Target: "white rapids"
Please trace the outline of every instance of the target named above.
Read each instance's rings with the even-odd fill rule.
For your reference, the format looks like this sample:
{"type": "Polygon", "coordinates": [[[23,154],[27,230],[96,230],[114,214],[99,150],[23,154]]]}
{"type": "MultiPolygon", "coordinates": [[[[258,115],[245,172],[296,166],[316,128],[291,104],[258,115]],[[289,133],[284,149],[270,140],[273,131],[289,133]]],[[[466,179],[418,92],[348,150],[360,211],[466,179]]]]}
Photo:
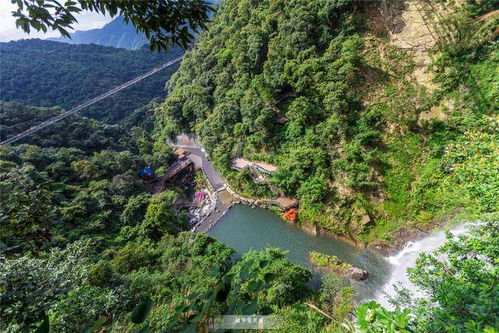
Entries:
{"type": "MultiPolygon", "coordinates": [[[[411,241],[398,253],[387,258],[387,260],[392,266],[390,278],[378,294],[376,300],[382,305],[388,308],[392,308],[391,304],[388,301],[388,296],[394,296],[396,292],[395,286],[400,286],[409,290],[413,296],[423,296],[409,280],[407,272],[407,269],[415,266],[416,260],[421,253],[428,253],[438,249],[442,245],[446,242],[446,234],[443,229],[417,241],[411,241]]],[[[448,230],[455,236],[465,233],[469,228],[465,225],[461,225],[448,230]]]]}

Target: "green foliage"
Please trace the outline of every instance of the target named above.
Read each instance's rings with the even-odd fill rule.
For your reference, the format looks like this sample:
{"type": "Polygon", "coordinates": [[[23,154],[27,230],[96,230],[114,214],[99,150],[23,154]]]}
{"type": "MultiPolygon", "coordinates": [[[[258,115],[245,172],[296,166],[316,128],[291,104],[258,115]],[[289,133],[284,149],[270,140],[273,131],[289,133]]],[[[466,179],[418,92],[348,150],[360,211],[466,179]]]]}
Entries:
{"type": "Polygon", "coordinates": [[[431,254],[421,254],[416,263],[416,267],[409,269],[409,276],[411,281],[424,292],[428,294],[428,298],[414,301],[414,312],[418,330],[431,332],[442,331],[461,331],[478,332],[488,327],[497,327],[498,298],[499,292],[497,288],[498,270],[497,260],[499,253],[498,239],[499,231],[499,219],[496,213],[477,225],[472,226],[468,233],[454,238],[449,235],[448,241],[439,250],[431,254]]]}
{"type": "Polygon", "coordinates": [[[150,49],[166,49],[173,44],[182,45],[185,49],[194,38],[192,33],[206,27],[205,25],[209,18],[210,4],[202,0],[192,0],[180,2],[169,0],[158,3],[150,2],[129,3],[125,2],[101,2],[93,0],[66,1],[63,5],[57,1],[47,1],[24,0],[12,2],[18,5],[13,14],[16,19],[16,26],[28,34],[32,28],[38,31],[48,32],[48,29],[57,30],[62,36],[71,37],[67,29],[71,29],[73,24],[77,22],[76,15],[82,12],[89,11],[111,16],[122,15],[126,23],[131,22],[139,32],[143,32],[150,41],[150,49]]]}
{"type": "Polygon", "coordinates": [[[232,172],[228,174],[227,178],[230,182],[233,189],[244,196],[258,198],[267,198],[275,196],[265,183],[261,184],[254,183],[253,177],[250,171],[245,170],[240,172],[232,172]]]}
{"type": "Polygon", "coordinates": [[[151,298],[147,296],[145,300],[144,300],[135,307],[131,315],[131,321],[136,324],[140,324],[144,322],[147,316],[150,312],[152,310],[153,302],[151,298]]]}
{"type": "Polygon", "coordinates": [[[433,253],[421,253],[415,267],[409,269],[409,278],[424,297],[419,298],[411,291],[402,289],[392,302],[398,307],[395,311],[389,311],[373,301],[357,307],[356,313],[357,321],[353,326],[345,325],[351,329],[373,332],[494,332],[497,326],[498,300],[499,294],[497,289],[498,267],[497,258],[499,254],[498,238],[499,219],[497,214],[491,214],[482,221],[469,226],[469,231],[454,238],[449,232],[447,242],[433,253]]]}
{"type": "MultiPolygon", "coordinates": [[[[19,145],[0,149],[0,252],[9,254],[0,261],[1,330],[9,332],[35,330],[74,331],[184,331],[207,330],[210,318],[224,314],[273,314],[281,317],[281,331],[449,332],[492,332],[497,325],[497,243],[498,149],[495,78],[491,72],[498,54],[492,46],[472,41],[444,51],[435,66],[442,88],[430,100],[406,79],[410,63],[388,73],[374,67],[383,91],[376,97],[362,95],[369,71],[361,17],[365,4],[348,1],[275,1],[225,0],[211,27],[187,56],[170,86],[171,92],[158,114],[154,144],[151,140],[152,120],[143,114],[157,105],[137,110],[117,126],[109,126],[76,115],[19,145]],[[400,308],[390,311],[373,302],[357,306],[355,323],[340,324],[351,319],[354,306],[352,287],[337,277],[327,274],[318,293],[308,288],[312,273],[305,268],[292,265],[278,248],[235,257],[232,250],[205,234],[185,232],[186,215],[174,205],[182,194],[172,186],[159,194],[148,195],[136,171],[148,164],[161,173],[173,160],[162,140],[182,130],[194,130],[219,168],[246,194],[269,197],[269,192],[252,183],[248,174],[228,171],[229,159],[238,155],[274,163],[280,167],[269,181],[287,193],[300,199],[300,219],[340,233],[378,239],[411,222],[423,223],[462,207],[481,216],[492,212],[492,218],[467,234],[451,240],[434,254],[423,254],[410,274],[411,279],[428,297],[414,300],[403,293],[396,301],[400,308]],[[449,98],[457,100],[454,110],[445,110],[444,120],[416,121],[419,115],[449,98]],[[469,80],[462,72],[483,80],[469,80]]],[[[11,103],[1,103],[1,139],[61,111],[54,109],[26,107],[11,103]]],[[[341,273],[351,267],[332,256],[312,252],[311,261],[341,273]]],[[[40,99],[39,90],[14,86],[16,95],[54,105],[68,102],[40,99]]],[[[59,45],[30,41],[6,44],[7,58],[24,52],[15,48],[22,44],[59,45]]],[[[40,22],[21,16],[20,25],[44,29],[40,22]]],[[[73,48],[79,57],[100,49],[92,46],[73,48]]],[[[403,61],[405,53],[388,50],[390,61],[403,61]]],[[[112,52],[103,52],[113,64],[124,55],[112,52]]],[[[26,0],[18,3],[42,8],[47,2],[26,0]]],[[[109,83],[94,78],[92,87],[105,88],[109,83]]],[[[78,101],[78,88],[63,96],[78,101]]],[[[149,2],[137,7],[137,15],[143,15],[149,2]]],[[[104,4],[99,10],[117,10],[117,5],[104,4]]],[[[129,57],[146,65],[145,56],[129,57]]],[[[101,59],[89,54],[89,65],[101,59]]],[[[66,76],[53,74],[66,83],[66,76]]],[[[40,11],[34,17],[49,17],[40,11]]],[[[42,49],[33,56],[46,55],[42,49]]],[[[26,66],[34,64],[31,56],[26,66]]],[[[122,118],[121,113],[108,118],[122,118]]]]}
{"type": "Polygon", "coordinates": [[[499,115],[482,119],[483,127],[478,130],[472,130],[465,132],[461,140],[454,142],[447,146],[442,162],[444,174],[450,174],[449,181],[462,188],[463,193],[469,196],[470,200],[477,201],[477,208],[485,212],[493,212],[499,210],[499,203],[496,201],[499,194],[499,134],[496,129],[499,125],[499,115]]]}
{"type": "Polygon", "coordinates": [[[346,282],[346,281],[334,274],[326,273],[322,277],[322,287],[318,299],[318,303],[320,308],[331,316],[334,320],[333,325],[339,326],[338,324],[348,319],[354,308],[354,288],[346,282]]]}
{"type": "Polygon", "coordinates": [[[340,274],[343,274],[352,267],[350,264],[342,261],[338,258],[336,256],[330,255],[315,251],[311,251],[309,254],[312,263],[321,267],[331,269],[331,270],[340,274]]]}
{"type": "Polygon", "coordinates": [[[152,239],[158,240],[165,234],[175,234],[181,227],[185,226],[182,220],[179,219],[176,212],[171,207],[177,198],[178,194],[172,191],[165,191],[151,197],[150,203],[147,207],[143,222],[139,227],[140,229],[139,233],[147,236],[152,239]]]}
{"type": "Polygon", "coordinates": [[[7,246],[16,244],[17,245],[24,241],[31,250],[36,251],[44,247],[51,237],[47,230],[53,222],[54,217],[54,209],[51,204],[54,199],[54,195],[49,189],[46,183],[47,179],[46,175],[37,171],[32,165],[24,164],[18,169],[11,168],[9,172],[5,174],[6,181],[0,183],[0,191],[9,195],[3,195],[0,218],[0,222],[2,226],[2,232],[0,238],[2,245],[7,246]]]}
{"type": "MultiPolygon", "coordinates": [[[[168,200],[163,193],[164,204],[153,202],[160,208],[154,222],[152,213],[145,219],[150,196],[144,193],[143,181],[138,177],[138,169],[150,164],[155,170],[172,162],[168,151],[139,155],[136,138],[121,132],[126,130],[120,126],[110,126],[74,115],[70,126],[66,128],[67,120],[28,140],[33,144],[5,147],[0,150],[0,159],[2,167],[0,178],[1,202],[0,242],[2,251],[18,252],[43,250],[55,245],[63,246],[87,234],[97,234],[103,232],[118,232],[122,227],[135,228],[147,237],[155,233],[149,231],[161,223],[170,225],[154,237],[158,240],[163,232],[175,232],[184,226],[184,217],[169,209],[177,195],[173,192],[168,200]],[[81,130],[92,132],[90,137],[81,130]]],[[[37,112],[44,113],[47,109],[30,108],[10,103],[2,103],[2,115],[6,119],[20,115],[29,119],[37,112]]],[[[6,130],[12,128],[7,121],[6,130]]]]}
{"type": "MultiPolygon", "coordinates": [[[[131,51],[92,44],[88,45],[83,44],[73,45],[52,41],[31,39],[0,44],[2,51],[0,57],[2,64],[0,70],[2,95],[1,100],[16,102],[26,105],[53,107],[57,106],[67,109],[74,107],[148,71],[152,68],[182,55],[183,51],[179,48],[174,48],[166,55],[143,50],[131,51]],[[33,68],[37,69],[34,73],[33,68]]],[[[85,109],[84,114],[93,118],[115,124],[156,97],[165,98],[164,84],[179,67],[175,64],[121,92],[107,98],[85,109]]],[[[12,125],[16,133],[22,128],[26,129],[48,118],[45,114],[30,118],[25,114],[20,114],[10,118],[2,118],[1,126],[12,125]]],[[[83,128],[78,132],[82,135],[90,133],[83,128]]],[[[9,137],[8,132],[1,134],[9,137]]]]}
{"type": "MultiPolygon", "coordinates": [[[[366,241],[388,239],[395,230],[414,224],[431,224],[462,207],[478,212],[493,211],[497,180],[493,176],[496,170],[487,163],[497,165],[492,142],[481,157],[486,171],[479,175],[467,170],[467,177],[457,169],[448,170],[443,154],[448,149],[458,149],[467,142],[470,131],[474,131],[477,145],[483,141],[497,141],[491,130],[477,129],[473,123],[485,115],[493,116],[497,102],[497,45],[490,43],[477,30],[476,15],[484,13],[491,4],[474,2],[456,9],[457,17],[451,17],[445,22],[459,32],[455,37],[455,46],[440,43],[435,62],[431,68],[440,87],[433,94],[411,77],[415,69],[409,53],[390,46],[388,42],[374,37],[362,19],[373,20],[367,13],[380,7],[377,3],[302,1],[271,1],[230,0],[223,2],[209,30],[203,33],[195,48],[186,55],[180,68],[169,83],[170,92],[158,117],[157,130],[162,133],[160,140],[182,131],[196,132],[218,168],[238,192],[257,197],[271,195],[260,190],[246,174],[235,174],[228,169],[230,159],[241,155],[249,159],[262,159],[279,166],[270,181],[289,196],[298,197],[300,204],[300,222],[317,224],[330,231],[356,237],[366,241]],[[440,114],[442,120],[424,120],[426,114],[440,114]],[[489,134],[481,138],[482,130],[489,134]]],[[[481,170],[476,160],[474,170],[481,170]]]]}
{"type": "Polygon", "coordinates": [[[280,332],[322,332],[327,321],[322,315],[302,304],[296,303],[294,305],[278,309],[275,314],[276,321],[278,325],[275,331],[280,332]]]}
{"type": "Polygon", "coordinates": [[[127,284],[118,285],[118,283],[112,288],[104,288],[87,284],[73,285],[70,291],[56,303],[48,307],[51,313],[52,325],[55,331],[60,331],[73,332],[82,330],[100,323],[107,317],[115,315],[120,315],[123,310],[131,310],[130,305],[130,300],[133,296],[127,289],[127,284]]]}
{"type": "Polygon", "coordinates": [[[371,301],[363,304],[356,309],[357,322],[350,329],[353,331],[380,333],[386,332],[401,333],[407,333],[412,332],[409,325],[411,319],[409,310],[405,309],[403,310],[397,309],[393,311],[389,311],[375,302],[371,301]]]}
{"type": "Polygon", "coordinates": [[[2,256],[0,264],[0,302],[2,306],[2,320],[0,324],[0,329],[13,332],[33,329],[38,321],[42,320],[45,312],[51,305],[62,297],[73,285],[77,285],[83,281],[83,277],[79,267],[85,264],[85,252],[88,248],[88,244],[82,243],[77,243],[63,251],[55,251],[36,258],[27,255],[18,258],[8,259],[2,256]]]}
{"type": "Polygon", "coordinates": [[[488,212],[495,212],[498,208],[496,199],[499,194],[499,183],[497,166],[499,159],[497,155],[499,137],[496,129],[498,120],[496,116],[474,118],[468,117],[465,121],[473,121],[473,125],[468,125],[464,134],[449,142],[442,155],[434,158],[425,165],[421,173],[421,179],[414,183],[414,196],[409,207],[417,214],[416,218],[423,219],[426,214],[432,216],[441,212],[454,210],[465,206],[467,211],[478,216],[488,212]]]}
{"type": "MultiPolygon", "coordinates": [[[[247,157],[263,156],[280,167],[270,181],[288,195],[300,198],[301,222],[316,222],[320,215],[320,225],[331,230],[346,232],[347,221],[341,228],[335,223],[344,219],[341,211],[330,210],[325,214],[326,207],[334,201],[337,186],[350,187],[359,192],[368,191],[380,184],[375,172],[379,167],[379,148],[381,144],[382,112],[375,107],[363,111],[353,88],[359,85],[358,74],[363,65],[363,42],[353,13],[358,4],[348,1],[339,2],[301,1],[254,2],[247,0],[224,1],[209,31],[205,32],[193,51],[187,54],[179,71],[170,82],[170,93],[159,116],[158,129],[168,137],[182,130],[196,132],[209,154],[234,187],[253,196],[271,195],[261,190],[242,175],[234,176],[228,169],[229,160],[240,152],[247,157]]],[[[346,210],[352,201],[345,202],[346,210]]]]}
{"type": "Polygon", "coordinates": [[[306,269],[292,265],[285,257],[285,253],[277,249],[269,248],[264,251],[260,252],[251,251],[245,254],[232,268],[229,274],[231,277],[231,289],[228,298],[228,302],[233,308],[238,308],[243,312],[266,314],[277,308],[285,305],[294,303],[306,297],[309,292],[306,284],[311,278],[311,273],[306,269]]]}
{"type": "Polygon", "coordinates": [[[35,333],[49,333],[50,331],[50,325],[49,318],[45,313],[43,316],[43,320],[42,322],[35,331],[35,333]]]}

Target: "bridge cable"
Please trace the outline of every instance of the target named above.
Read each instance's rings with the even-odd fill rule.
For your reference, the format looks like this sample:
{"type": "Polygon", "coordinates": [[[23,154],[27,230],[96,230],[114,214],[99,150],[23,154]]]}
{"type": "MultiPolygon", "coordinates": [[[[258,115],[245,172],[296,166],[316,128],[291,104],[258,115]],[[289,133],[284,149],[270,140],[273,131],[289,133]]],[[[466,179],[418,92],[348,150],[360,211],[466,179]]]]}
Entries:
{"type": "Polygon", "coordinates": [[[49,119],[37,125],[32,127],[27,130],[16,135],[1,142],[0,145],[9,145],[37,132],[44,128],[49,126],[79,111],[128,87],[154,74],[159,71],[176,63],[182,59],[182,55],[159,66],[157,66],[145,73],[114,88],[108,91],[73,108],[49,119]]]}

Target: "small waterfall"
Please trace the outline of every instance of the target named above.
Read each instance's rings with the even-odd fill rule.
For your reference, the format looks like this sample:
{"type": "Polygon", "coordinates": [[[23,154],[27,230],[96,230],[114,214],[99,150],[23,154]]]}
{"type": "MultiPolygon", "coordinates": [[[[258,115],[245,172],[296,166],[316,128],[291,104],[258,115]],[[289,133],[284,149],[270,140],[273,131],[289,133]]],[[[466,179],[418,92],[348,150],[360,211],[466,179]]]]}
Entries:
{"type": "MultiPolygon", "coordinates": [[[[399,286],[399,285],[410,290],[413,296],[422,296],[421,294],[409,280],[407,273],[408,268],[414,267],[419,254],[432,252],[445,243],[446,239],[445,231],[439,231],[417,241],[410,241],[400,252],[395,255],[388,257],[387,260],[392,266],[390,278],[387,283],[383,286],[382,291],[377,295],[376,299],[379,303],[388,308],[392,308],[387,299],[387,295],[392,297],[396,292],[394,285],[399,286]]],[[[466,225],[460,225],[449,230],[455,236],[465,233],[468,229],[466,225]]]]}

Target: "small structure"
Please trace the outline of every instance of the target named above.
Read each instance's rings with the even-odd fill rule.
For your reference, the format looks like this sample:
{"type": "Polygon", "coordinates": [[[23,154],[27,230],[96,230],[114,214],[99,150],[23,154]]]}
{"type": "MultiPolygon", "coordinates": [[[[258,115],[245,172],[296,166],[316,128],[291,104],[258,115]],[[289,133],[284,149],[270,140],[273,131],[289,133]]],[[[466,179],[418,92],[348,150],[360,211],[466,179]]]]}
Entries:
{"type": "Polygon", "coordinates": [[[297,222],[296,221],[297,214],[297,210],[293,208],[289,210],[283,215],[283,216],[284,219],[288,220],[293,223],[297,222]]]}
{"type": "Polygon", "coordinates": [[[249,168],[250,163],[248,160],[241,158],[236,158],[231,161],[230,166],[233,169],[238,171],[242,171],[248,168],[249,168]]]}
{"type": "Polygon", "coordinates": [[[286,211],[290,210],[290,209],[295,207],[298,205],[298,201],[295,199],[287,197],[282,196],[278,198],[277,197],[276,201],[279,206],[281,210],[286,211]]]}
{"type": "Polygon", "coordinates": [[[139,170],[139,176],[143,179],[147,181],[152,180],[154,177],[154,171],[152,167],[148,166],[145,167],[139,170]]]}
{"type": "Polygon", "coordinates": [[[242,158],[236,158],[231,161],[231,168],[236,170],[241,171],[254,168],[261,172],[268,174],[272,174],[279,169],[275,166],[267,163],[247,160],[242,158]]]}
{"type": "Polygon", "coordinates": [[[184,157],[190,154],[190,152],[182,148],[178,148],[174,150],[174,153],[180,158],[184,157]]]}
{"type": "Polygon", "coordinates": [[[204,200],[205,196],[206,198],[206,194],[202,189],[201,191],[197,191],[194,196],[194,198],[196,201],[200,201],[204,200]]]}
{"type": "Polygon", "coordinates": [[[193,162],[189,159],[185,157],[183,157],[173,164],[166,170],[164,178],[166,182],[167,181],[174,177],[179,173],[187,168],[190,172],[194,170],[194,166],[193,162]]]}
{"type": "Polygon", "coordinates": [[[252,162],[255,167],[260,171],[269,174],[271,174],[277,171],[278,168],[275,166],[267,163],[261,162],[252,162]]]}

